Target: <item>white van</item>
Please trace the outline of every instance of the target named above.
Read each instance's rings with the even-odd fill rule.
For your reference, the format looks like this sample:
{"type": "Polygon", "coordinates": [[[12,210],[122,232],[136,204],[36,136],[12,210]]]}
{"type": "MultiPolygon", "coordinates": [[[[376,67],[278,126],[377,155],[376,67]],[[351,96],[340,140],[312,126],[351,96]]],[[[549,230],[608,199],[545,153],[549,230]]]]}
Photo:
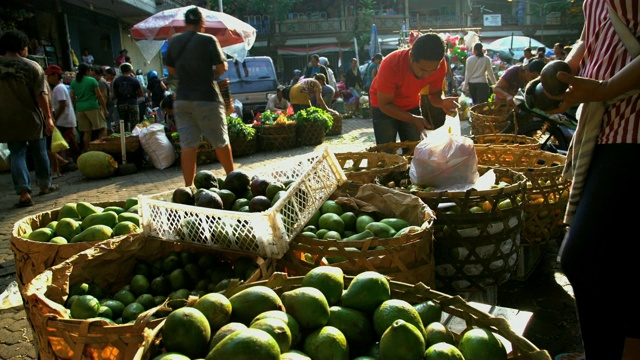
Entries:
{"type": "Polygon", "coordinates": [[[243,119],[245,123],[251,123],[255,115],[259,112],[264,112],[269,97],[277,92],[278,82],[275,67],[271,58],[266,56],[259,56],[255,57],[246,57],[243,63],[237,62],[231,59],[228,60],[228,71],[219,77],[222,79],[227,78],[230,80],[230,94],[232,98],[240,101],[243,106],[243,119]]]}

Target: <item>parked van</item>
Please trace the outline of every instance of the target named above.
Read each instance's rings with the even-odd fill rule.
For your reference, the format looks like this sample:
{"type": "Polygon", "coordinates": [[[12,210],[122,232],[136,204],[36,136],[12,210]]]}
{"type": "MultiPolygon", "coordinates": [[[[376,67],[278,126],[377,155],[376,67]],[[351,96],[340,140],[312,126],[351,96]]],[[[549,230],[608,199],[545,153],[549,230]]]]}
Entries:
{"type": "Polygon", "coordinates": [[[255,115],[259,112],[264,112],[269,96],[277,92],[278,81],[275,67],[271,58],[266,56],[259,56],[255,57],[247,57],[242,63],[229,59],[228,62],[228,71],[221,76],[222,79],[227,78],[230,80],[230,91],[231,97],[240,101],[243,106],[243,119],[245,123],[251,123],[255,115]]]}

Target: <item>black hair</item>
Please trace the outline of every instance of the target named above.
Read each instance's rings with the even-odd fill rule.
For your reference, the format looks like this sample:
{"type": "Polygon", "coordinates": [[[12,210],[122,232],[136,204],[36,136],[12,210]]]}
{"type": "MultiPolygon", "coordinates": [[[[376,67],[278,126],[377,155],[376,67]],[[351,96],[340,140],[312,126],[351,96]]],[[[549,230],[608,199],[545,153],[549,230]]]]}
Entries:
{"type": "Polygon", "coordinates": [[[0,35],[0,55],[4,55],[8,52],[20,53],[25,47],[29,46],[29,39],[26,34],[18,30],[9,30],[0,35]]]}
{"type": "Polygon", "coordinates": [[[101,66],[97,65],[94,65],[92,68],[95,73],[99,75],[103,75],[104,73],[104,72],[101,66]]]}
{"type": "Polygon", "coordinates": [[[319,61],[319,55],[317,54],[312,54],[310,57],[310,59],[314,59],[319,61]]]}
{"type": "Polygon", "coordinates": [[[123,74],[132,71],[133,69],[132,65],[129,63],[125,62],[120,65],[120,69],[123,74]]]}
{"type": "Polygon", "coordinates": [[[439,61],[443,59],[445,55],[445,48],[444,41],[435,33],[427,33],[418,37],[411,48],[411,60],[416,62],[423,61],[439,61]]]}
{"type": "Polygon", "coordinates": [[[103,71],[107,74],[115,76],[116,75],[116,71],[112,67],[108,67],[103,71]]]}
{"type": "Polygon", "coordinates": [[[377,53],[373,56],[372,60],[376,60],[377,59],[381,60],[383,59],[383,55],[381,53],[377,53]]]}
{"type": "Polygon", "coordinates": [[[203,19],[202,14],[198,8],[197,7],[193,7],[191,8],[185,12],[185,23],[189,25],[199,25],[203,19]]]}
{"type": "Polygon", "coordinates": [[[91,65],[89,65],[85,63],[81,63],[78,65],[78,69],[75,78],[76,82],[80,83],[85,75],[87,75],[88,71],[91,69],[91,65]]]}
{"type": "Polygon", "coordinates": [[[482,57],[484,56],[483,47],[482,43],[478,42],[479,43],[474,44],[473,51],[474,49],[474,55],[478,57],[482,57]]]}
{"type": "Polygon", "coordinates": [[[534,73],[540,73],[545,64],[544,61],[538,59],[528,63],[526,68],[529,72],[534,73]]]}

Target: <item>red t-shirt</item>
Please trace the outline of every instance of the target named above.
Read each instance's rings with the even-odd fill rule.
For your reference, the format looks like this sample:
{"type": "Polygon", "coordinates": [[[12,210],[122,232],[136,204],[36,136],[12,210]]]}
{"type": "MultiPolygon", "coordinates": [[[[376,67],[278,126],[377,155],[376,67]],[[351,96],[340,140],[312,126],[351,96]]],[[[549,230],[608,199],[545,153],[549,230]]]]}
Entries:
{"type": "Polygon", "coordinates": [[[425,86],[429,85],[431,89],[442,89],[443,83],[446,73],[446,61],[442,60],[439,65],[437,70],[428,77],[424,79],[417,79],[412,72],[410,68],[410,49],[405,49],[401,50],[397,50],[385,57],[381,64],[377,74],[372,83],[369,93],[371,106],[379,107],[377,91],[388,94],[394,94],[394,98],[393,103],[404,110],[409,110],[420,106],[420,92],[425,86]]]}

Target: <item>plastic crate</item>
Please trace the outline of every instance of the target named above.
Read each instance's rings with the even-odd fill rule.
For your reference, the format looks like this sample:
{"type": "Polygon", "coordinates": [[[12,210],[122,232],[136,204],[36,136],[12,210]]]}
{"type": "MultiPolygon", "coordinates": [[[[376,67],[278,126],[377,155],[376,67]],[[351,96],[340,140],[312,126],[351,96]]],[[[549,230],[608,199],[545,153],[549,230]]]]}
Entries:
{"type": "Polygon", "coordinates": [[[326,148],[321,152],[296,162],[292,161],[270,167],[271,171],[259,174],[264,178],[281,182],[288,180],[294,180],[286,195],[278,200],[272,207],[265,211],[257,213],[250,213],[211,209],[174,203],[170,202],[174,190],[150,196],[139,195],[141,222],[144,235],[158,237],[169,240],[190,242],[255,254],[269,258],[281,258],[287,252],[289,244],[302,229],[314,214],[339,186],[346,182],[346,177],[335,156],[327,147],[326,148]]]}

